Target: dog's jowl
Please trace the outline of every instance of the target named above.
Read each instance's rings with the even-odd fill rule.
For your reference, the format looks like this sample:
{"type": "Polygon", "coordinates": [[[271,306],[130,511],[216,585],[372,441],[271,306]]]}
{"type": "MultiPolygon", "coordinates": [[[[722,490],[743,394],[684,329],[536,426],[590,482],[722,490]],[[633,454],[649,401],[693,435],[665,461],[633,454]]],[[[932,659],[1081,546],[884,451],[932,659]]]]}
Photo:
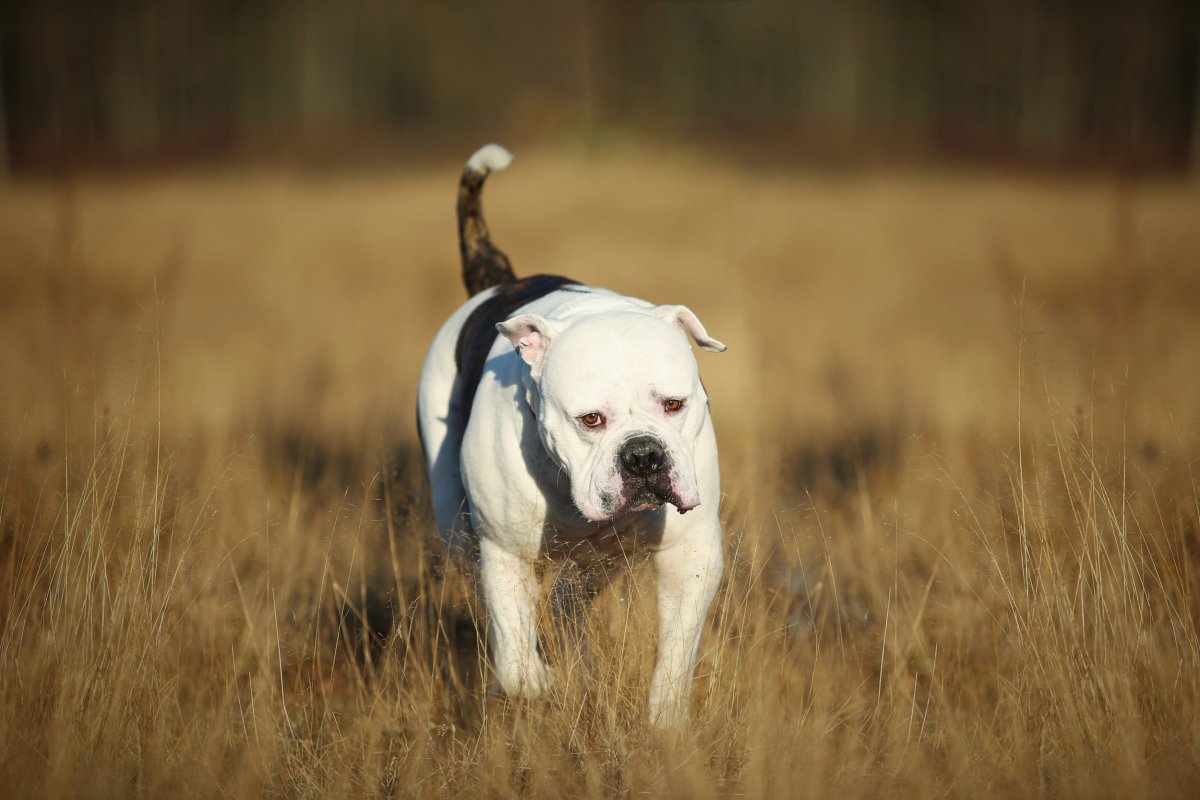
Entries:
{"type": "Polygon", "coordinates": [[[650,721],[661,727],[680,727],[688,717],[691,676],[705,618],[722,573],[717,445],[691,342],[712,353],[725,350],[690,309],[679,305],[657,305],[555,276],[516,277],[507,257],[493,245],[482,214],[481,192],[488,173],[508,166],[510,153],[491,144],[471,156],[459,181],[458,212],[464,283],[470,297],[437,332],[425,361],[419,385],[418,416],[439,530],[450,551],[459,556],[478,553],[480,579],[489,617],[489,644],[498,683],[508,695],[534,698],[550,689],[553,677],[538,652],[536,560],[544,552],[576,557],[634,545],[650,550],[657,579],[658,651],[649,700],[650,721]]]}

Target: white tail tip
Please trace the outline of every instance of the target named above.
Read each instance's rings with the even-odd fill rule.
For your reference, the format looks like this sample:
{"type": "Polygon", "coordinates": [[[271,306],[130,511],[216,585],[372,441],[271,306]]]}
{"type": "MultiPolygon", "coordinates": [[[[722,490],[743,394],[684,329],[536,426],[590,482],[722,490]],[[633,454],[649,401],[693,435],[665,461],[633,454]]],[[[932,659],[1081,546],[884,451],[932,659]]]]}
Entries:
{"type": "Polygon", "coordinates": [[[469,159],[466,165],[467,170],[477,173],[485,173],[495,170],[503,170],[511,163],[513,156],[507,149],[500,145],[492,143],[484,146],[477,150],[469,159]]]}

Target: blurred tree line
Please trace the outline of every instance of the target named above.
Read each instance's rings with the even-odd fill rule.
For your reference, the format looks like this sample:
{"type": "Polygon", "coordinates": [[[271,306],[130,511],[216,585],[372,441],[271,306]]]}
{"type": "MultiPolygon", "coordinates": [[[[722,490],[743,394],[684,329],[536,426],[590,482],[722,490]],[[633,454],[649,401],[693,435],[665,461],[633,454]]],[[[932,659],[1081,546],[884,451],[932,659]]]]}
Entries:
{"type": "Polygon", "coordinates": [[[385,152],[402,141],[476,143],[479,139],[622,130],[718,141],[796,157],[947,155],[1200,170],[1200,2],[1069,0],[853,0],[624,2],[589,0],[535,3],[272,0],[34,0],[0,3],[0,165],[22,169],[278,151],[282,147],[325,147],[334,152],[385,152]]]}

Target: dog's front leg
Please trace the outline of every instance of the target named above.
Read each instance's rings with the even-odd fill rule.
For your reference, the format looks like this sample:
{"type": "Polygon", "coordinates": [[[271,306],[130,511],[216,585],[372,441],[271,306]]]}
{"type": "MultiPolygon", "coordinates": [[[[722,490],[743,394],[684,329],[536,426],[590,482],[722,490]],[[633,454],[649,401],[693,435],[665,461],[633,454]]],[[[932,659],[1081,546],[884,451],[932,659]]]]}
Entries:
{"type": "Polygon", "coordinates": [[[510,697],[536,698],[551,688],[552,676],[538,655],[536,611],[539,586],[533,561],[510,552],[486,536],[480,540],[481,580],[489,616],[488,632],[496,675],[502,689],[510,697]]]}
{"type": "Polygon", "coordinates": [[[698,519],[692,524],[679,519],[674,523],[687,529],[673,543],[655,552],[654,560],[658,576],[657,599],[659,622],[658,656],[651,687],[649,703],[650,721],[658,728],[681,728],[688,719],[690,690],[693,668],[706,614],[720,581],[723,565],[719,523],[715,520],[698,519]]]}

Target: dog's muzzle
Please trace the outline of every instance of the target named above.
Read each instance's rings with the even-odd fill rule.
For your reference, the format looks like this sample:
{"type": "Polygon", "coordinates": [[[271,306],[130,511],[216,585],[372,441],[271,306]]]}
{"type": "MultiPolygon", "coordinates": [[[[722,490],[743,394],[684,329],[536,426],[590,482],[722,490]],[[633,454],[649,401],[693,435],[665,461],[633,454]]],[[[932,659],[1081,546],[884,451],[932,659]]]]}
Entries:
{"type": "Polygon", "coordinates": [[[644,434],[631,437],[622,444],[617,453],[617,467],[623,484],[615,513],[649,510],[670,502],[682,513],[691,509],[695,505],[685,505],[671,479],[672,460],[663,443],[654,436],[644,434]]]}

